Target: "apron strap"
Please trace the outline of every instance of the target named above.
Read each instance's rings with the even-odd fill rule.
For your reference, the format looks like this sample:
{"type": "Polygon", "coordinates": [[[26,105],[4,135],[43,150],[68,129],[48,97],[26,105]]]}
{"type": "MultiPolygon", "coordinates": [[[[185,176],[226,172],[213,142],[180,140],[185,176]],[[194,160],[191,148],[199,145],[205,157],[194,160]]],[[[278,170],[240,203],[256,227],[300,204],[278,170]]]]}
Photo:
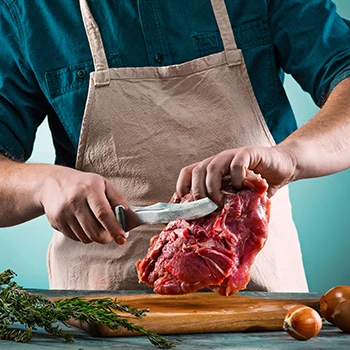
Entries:
{"type": "Polygon", "coordinates": [[[211,2],[214,13],[219,30],[223,43],[227,63],[230,67],[241,63],[241,59],[238,60],[238,56],[233,52],[237,51],[237,47],[236,42],[227,10],[224,0],[211,0],[211,2]]]}
{"type": "MultiPolygon", "coordinates": [[[[108,69],[109,69],[101,35],[98,27],[91,13],[87,0],[79,0],[83,20],[90,47],[92,54],[95,70],[97,72],[103,72],[95,75],[96,85],[102,85],[109,84],[110,77],[107,73],[108,69]]],[[[211,0],[211,3],[223,43],[227,63],[230,67],[241,63],[237,59],[237,55],[233,54],[233,52],[237,51],[237,46],[224,0],[211,0]]]]}
{"type": "Polygon", "coordinates": [[[83,20],[86,33],[89,43],[94,65],[95,70],[95,74],[94,78],[96,86],[101,85],[109,85],[110,79],[109,68],[100,31],[91,13],[87,0],[79,0],[83,20]]]}

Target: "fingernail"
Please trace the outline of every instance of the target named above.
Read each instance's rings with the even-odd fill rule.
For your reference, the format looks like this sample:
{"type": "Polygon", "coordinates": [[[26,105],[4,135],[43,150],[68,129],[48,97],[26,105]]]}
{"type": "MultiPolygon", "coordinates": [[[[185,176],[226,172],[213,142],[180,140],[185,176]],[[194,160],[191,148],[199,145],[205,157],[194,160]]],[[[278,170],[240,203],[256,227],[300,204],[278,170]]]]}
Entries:
{"type": "Polygon", "coordinates": [[[219,208],[223,208],[225,205],[225,199],[226,198],[222,197],[219,202],[219,208]]]}
{"type": "Polygon", "coordinates": [[[126,240],[129,236],[129,232],[125,232],[125,238],[126,240]]]}
{"type": "Polygon", "coordinates": [[[120,235],[117,239],[117,244],[121,245],[125,244],[126,240],[121,236],[120,235]]]}

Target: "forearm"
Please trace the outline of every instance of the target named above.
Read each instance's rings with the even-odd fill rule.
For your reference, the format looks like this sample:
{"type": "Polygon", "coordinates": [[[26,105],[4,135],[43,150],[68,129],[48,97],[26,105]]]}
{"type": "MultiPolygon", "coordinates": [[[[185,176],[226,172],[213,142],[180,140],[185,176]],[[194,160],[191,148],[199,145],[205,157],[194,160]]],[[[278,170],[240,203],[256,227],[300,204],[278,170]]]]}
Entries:
{"type": "Polygon", "coordinates": [[[40,203],[39,196],[39,190],[46,175],[54,165],[38,164],[25,164],[12,161],[1,155],[0,156],[0,227],[11,226],[24,222],[44,214],[44,210],[40,203]]]}
{"type": "Polygon", "coordinates": [[[315,117],[288,137],[288,138],[276,147],[277,149],[286,150],[292,154],[295,160],[296,170],[293,181],[301,179],[324,176],[341,171],[350,167],[350,79],[344,79],[333,91],[325,104],[315,117]]]}

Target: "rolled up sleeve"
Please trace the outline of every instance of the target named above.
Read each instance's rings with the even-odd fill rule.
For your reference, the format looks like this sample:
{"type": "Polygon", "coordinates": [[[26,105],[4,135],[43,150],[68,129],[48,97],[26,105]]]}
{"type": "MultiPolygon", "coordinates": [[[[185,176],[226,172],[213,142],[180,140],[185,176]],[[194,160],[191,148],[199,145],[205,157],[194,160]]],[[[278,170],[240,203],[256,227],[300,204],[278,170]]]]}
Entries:
{"type": "Polygon", "coordinates": [[[33,147],[36,131],[38,127],[44,119],[47,114],[48,104],[41,91],[37,81],[26,60],[25,53],[25,44],[21,37],[21,30],[17,19],[15,10],[11,4],[12,2],[8,5],[2,0],[0,0],[0,112],[0,151],[13,159],[24,161],[30,157],[33,147]]]}
{"type": "Polygon", "coordinates": [[[337,14],[335,4],[329,0],[269,0],[269,6],[270,22],[277,59],[282,69],[287,73],[291,74],[304,90],[310,94],[317,105],[322,106],[329,94],[339,82],[346,78],[350,77],[350,22],[337,14]]]}

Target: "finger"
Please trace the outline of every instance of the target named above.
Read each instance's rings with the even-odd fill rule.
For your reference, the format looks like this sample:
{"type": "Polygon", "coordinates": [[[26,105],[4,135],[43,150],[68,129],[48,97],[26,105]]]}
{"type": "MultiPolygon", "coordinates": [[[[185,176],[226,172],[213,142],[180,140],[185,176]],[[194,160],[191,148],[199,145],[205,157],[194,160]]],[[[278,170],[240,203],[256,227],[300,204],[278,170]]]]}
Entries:
{"type": "Polygon", "coordinates": [[[268,198],[269,198],[273,197],[276,193],[278,189],[277,187],[273,186],[269,186],[267,194],[268,198]]]}
{"type": "Polygon", "coordinates": [[[221,191],[223,178],[229,171],[230,167],[230,163],[233,156],[234,158],[234,153],[230,152],[222,152],[216,157],[211,161],[207,168],[206,185],[207,190],[210,198],[215,202],[222,208],[223,204],[224,199],[221,191]]]}
{"type": "Polygon", "coordinates": [[[176,185],[176,191],[179,197],[181,198],[183,197],[190,192],[192,183],[192,171],[195,166],[199,163],[196,163],[181,169],[176,185]]]}
{"type": "Polygon", "coordinates": [[[87,204],[81,208],[81,209],[76,215],[77,220],[86,235],[91,241],[96,242],[102,244],[107,244],[113,241],[113,237],[109,234],[95,217],[94,213],[93,213],[90,208],[87,204]]]}
{"type": "Polygon", "coordinates": [[[256,165],[256,161],[255,161],[253,152],[248,149],[244,149],[239,152],[236,155],[232,160],[230,166],[230,171],[232,187],[233,186],[238,189],[242,189],[244,185],[244,181],[247,177],[247,175],[251,173],[247,171],[250,169],[254,169],[256,165]]]}
{"type": "Polygon", "coordinates": [[[87,200],[89,206],[96,218],[107,232],[112,236],[114,241],[118,244],[123,245],[126,241],[126,234],[119,224],[117,220],[114,212],[111,207],[110,201],[106,198],[107,193],[103,193],[98,192],[90,196],[87,200]]]}
{"type": "Polygon", "coordinates": [[[92,242],[92,240],[87,236],[79,223],[75,217],[71,219],[71,221],[66,223],[75,236],[77,238],[83,243],[87,244],[92,242]]]}
{"type": "Polygon", "coordinates": [[[211,160],[207,159],[198,164],[197,166],[193,168],[192,173],[192,180],[191,189],[194,199],[199,199],[203,198],[207,196],[206,179],[207,171],[207,167],[211,160]]]}
{"type": "Polygon", "coordinates": [[[230,169],[231,182],[232,186],[239,190],[243,188],[244,184],[245,183],[243,183],[246,177],[247,171],[246,159],[241,158],[239,159],[235,159],[231,162],[230,169]]]}
{"type": "Polygon", "coordinates": [[[63,234],[67,237],[75,241],[77,241],[79,242],[80,240],[73,232],[67,224],[63,224],[61,228],[59,229],[55,228],[55,229],[63,234]]]}

